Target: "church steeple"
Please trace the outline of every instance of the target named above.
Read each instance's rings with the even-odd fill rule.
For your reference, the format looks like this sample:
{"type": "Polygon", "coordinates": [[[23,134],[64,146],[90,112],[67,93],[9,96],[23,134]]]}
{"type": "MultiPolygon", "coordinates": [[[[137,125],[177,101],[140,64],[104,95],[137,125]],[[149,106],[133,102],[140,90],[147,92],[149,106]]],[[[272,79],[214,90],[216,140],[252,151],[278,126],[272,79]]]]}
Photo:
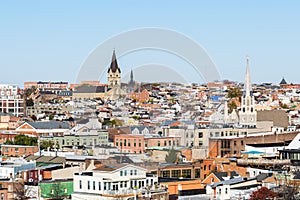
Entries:
{"type": "Polygon", "coordinates": [[[131,68],[130,78],[130,82],[133,82],[133,72],[131,68]]]}
{"type": "Polygon", "coordinates": [[[115,87],[116,86],[121,86],[121,71],[119,67],[117,62],[115,50],[113,50],[113,53],[111,63],[107,73],[108,79],[108,87],[111,88],[115,87]]]}
{"type": "Polygon", "coordinates": [[[250,75],[249,59],[249,56],[246,56],[246,73],[244,86],[244,90],[245,96],[250,96],[250,94],[252,90],[250,75]]]}
{"type": "Polygon", "coordinates": [[[121,71],[119,67],[118,68],[118,63],[117,62],[115,50],[113,50],[112,60],[111,61],[110,68],[108,70],[108,74],[111,69],[111,72],[115,73],[117,70],[120,74],[121,72],[121,71]]]}
{"type": "Polygon", "coordinates": [[[252,93],[252,86],[251,84],[250,73],[249,58],[247,55],[246,60],[246,72],[244,86],[244,90],[243,95],[241,99],[241,109],[239,113],[239,117],[240,125],[241,125],[245,128],[254,128],[256,127],[257,117],[257,113],[255,110],[255,102],[254,97],[252,93]]]}

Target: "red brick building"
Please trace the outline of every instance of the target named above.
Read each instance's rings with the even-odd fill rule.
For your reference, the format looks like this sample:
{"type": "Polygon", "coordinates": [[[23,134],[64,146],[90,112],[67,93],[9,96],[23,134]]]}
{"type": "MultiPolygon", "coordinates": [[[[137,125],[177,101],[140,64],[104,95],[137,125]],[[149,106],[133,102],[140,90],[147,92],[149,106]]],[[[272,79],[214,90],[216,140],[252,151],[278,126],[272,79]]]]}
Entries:
{"type": "Polygon", "coordinates": [[[125,134],[121,134],[119,135],[115,135],[114,138],[114,146],[121,150],[121,152],[132,153],[144,153],[145,150],[144,137],[143,135],[137,135],[125,134]]]}
{"type": "Polygon", "coordinates": [[[7,156],[18,157],[32,155],[37,152],[38,152],[38,148],[37,146],[33,146],[15,145],[1,145],[1,155],[3,156],[7,156]]]}
{"type": "Polygon", "coordinates": [[[178,137],[146,137],[143,135],[123,134],[119,134],[121,135],[115,135],[114,138],[114,145],[122,151],[120,152],[129,153],[144,153],[146,149],[146,148],[157,147],[167,147],[178,146],[180,138],[178,137]]]}

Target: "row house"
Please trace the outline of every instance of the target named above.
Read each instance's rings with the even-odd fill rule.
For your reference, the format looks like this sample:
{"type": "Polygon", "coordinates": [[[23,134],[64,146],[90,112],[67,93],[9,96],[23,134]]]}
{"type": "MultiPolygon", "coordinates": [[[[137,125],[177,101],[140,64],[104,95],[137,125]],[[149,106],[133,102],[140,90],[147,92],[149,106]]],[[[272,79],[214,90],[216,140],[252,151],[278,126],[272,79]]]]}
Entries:
{"type": "Polygon", "coordinates": [[[44,104],[38,103],[40,104],[35,104],[32,106],[27,106],[26,109],[26,115],[29,116],[36,115],[34,116],[41,114],[53,114],[51,113],[60,114],[65,114],[70,112],[74,110],[74,108],[72,105],[66,104],[52,104],[46,103],[48,104],[44,104]]]}
{"type": "Polygon", "coordinates": [[[51,140],[61,148],[67,146],[94,146],[101,145],[99,146],[108,145],[108,132],[105,130],[89,130],[88,132],[78,133],[67,134],[55,136],[51,136],[41,137],[42,140],[51,140]]]}
{"type": "Polygon", "coordinates": [[[46,89],[68,89],[68,82],[61,81],[59,82],[53,82],[40,81],[36,82],[25,82],[24,85],[24,89],[29,89],[33,87],[37,88],[41,90],[46,89]]]}
{"type": "Polygon", "coordinates": [[[114,138],[114,144],[121,152],[130,153],[145,153],[146,148],[159,147],[163,147],[170,148],[175,146],[179,146],[179,142],[180,138],[178,137],[159,137],[161,136],[156,137],[148,135],[147,136],[141,135],[125,134],[121,134],[119,135],[115,135],[114,138]]]}
{"type": "Polygon", "coordinates": [[[37,146],[33,146],[17,145],[1,145],[1,154],[2,156],[15,157],[19,157],[32,155],[37,152],[38,152],[38,148],[37,146]]]}

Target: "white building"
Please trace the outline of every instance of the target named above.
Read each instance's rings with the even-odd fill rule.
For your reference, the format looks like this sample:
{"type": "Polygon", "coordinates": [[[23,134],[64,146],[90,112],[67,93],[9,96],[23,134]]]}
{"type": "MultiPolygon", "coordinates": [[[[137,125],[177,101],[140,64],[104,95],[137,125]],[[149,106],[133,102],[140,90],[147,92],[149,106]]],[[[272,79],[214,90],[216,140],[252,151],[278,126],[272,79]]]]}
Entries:
{"type": "Polygon", "coordinates": [[[24,112],[24,101],[18,93],[18,89],[17,85],[1,84],[0,85],[0,112],[6,113],[10,113],[14,115],[15,116],[23,116],[24,112]]]}
{"type": "Polygon", "coordinates": [[[77,200],[87,199],[92,200],[116,199],[117,198],[124,199],[128,199],[133,197],[136,195],[149,195],[151,191],[148,189],[154,186],[158,182],[158,178],[155,176],[146,176],[146,169],[136,166],[129,164],[121,164],[117,166],[104,166],[97,168],[93,169],[91,172],[75,173],[74,178],[74,192],[72,195],[72,199],[77,200]]]}

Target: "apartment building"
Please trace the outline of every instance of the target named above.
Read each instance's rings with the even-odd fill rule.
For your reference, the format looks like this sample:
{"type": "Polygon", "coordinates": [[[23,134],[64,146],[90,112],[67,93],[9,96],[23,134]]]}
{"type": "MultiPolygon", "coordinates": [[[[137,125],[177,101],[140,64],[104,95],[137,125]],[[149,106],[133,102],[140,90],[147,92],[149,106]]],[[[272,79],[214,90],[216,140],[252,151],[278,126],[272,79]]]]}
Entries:
{"type": "Polygon", "coordinates": [[[0,84],[0,112],[5,113],[10,113],[15,116],[20,117],[18,116],[23,116],[24,112],[24,101],[22,97],[18,93],[18,89],[17,85],[4,84],[0,84]]]}

